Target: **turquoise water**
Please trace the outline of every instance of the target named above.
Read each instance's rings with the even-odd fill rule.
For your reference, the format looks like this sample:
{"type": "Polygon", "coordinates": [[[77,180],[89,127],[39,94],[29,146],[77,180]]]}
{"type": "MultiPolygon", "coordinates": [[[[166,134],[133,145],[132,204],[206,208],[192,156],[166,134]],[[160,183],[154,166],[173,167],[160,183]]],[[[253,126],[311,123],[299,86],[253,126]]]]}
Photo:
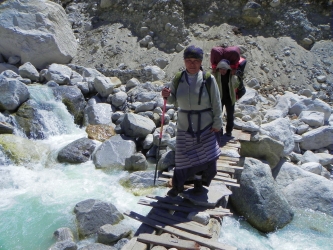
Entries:
{"type": "Polygon", "coordinates": [[[284,228],[268,234],[264,234],[251,227],[242,217],[236,217],[236,216],[224,218],[220,237],[219,241],[223,242],[223,243],[235,246],[239,249],[248,250],[266,249],[269,250],[333,250],[333,217],[318,212],[296,209],[293,221],[286,226],[284,228]]]}
{"type": "MultiPolygon", "coordinates": [[[[48,161],[49,167],[34,166],[0,166],[0,249],[11,250],[46,250],[54,243],[53,232],[60,227],[70,227],[77,238],[76,231],[75,216],[73,211],[75,204],[86,199],[93,198],[113,203],[119,211],[124,212],[130,210],[145,214],[149,211],[149,207],[138,205],[137,201],[141,198],[133,195],[118,184],[119,179],[127,175],[126,171],[108,172],[95,169],[92,162],[76,165],[67,165],[59,164],[54,161],[48,161]]],[[[238,247],[238,249],[266,249],[287,250],[291,249],[322,250],[333,250],[333,218],[320,213],[308,211],[296,210],[294,220],[284,228],[269,234],[262,234],[253,228],[241,218],[236,216],[224,218],[220,241],[226,244],[238,247]]],[[[135,231],[140,223],[125,216],[125,224],[129,225],[135,231]]],[[[49,140],[61,146],[65,143],[59,143],[59,138],[55,137],[49,140]]],[[[156,190],[156,194],[163,194],[167,190],[160,188],[156,190]]],[[[89,242],[82,241],[79,245],[83,246],[89,242]]],[[[55,145],[53,145],[53,155],[56,155],[55,145]]],[[[70,141],[74,139],[72,135],[70,141]]]]}
{"type": "MultiPolygon", "coordinates": [[[[53,236],[54,231],[61,227],[67,227],[71,228],[77,241],[75,218],[73,210],[77,203],[90,198],[97,199],[114,204],[120,212],[133,211],[145,215],[151,207],[136,204],[141,197],[135,196],[119,184],[119,179],[128,175],[126,171],[104,171],[96,169],[91,161],[79,165],[59,164],[56,159],[58,151],[64,146],[77,139],[87,136],[84,130],[77,128],[73,122],[73,118],[67,111],[63,104],[55,100],[49,89],[45,87],[32,86],[28,89],[32,94],[32,98],[52,109],[47,109],[43,112],[44,118],[49,124],[45,132],[49,135],[49,139],[41,141],[51,149],[39,164],[19,166],[10,165],[0,166],[0,250],[45,250],[55,243],[53,236]]],[[[284,228],[269,234],[261,234],[240,217],[233,216],[224,218],[220,241],[226,244],[235,246],[239,249],[250,250],[272,249],[277,250],[333,250],[333,218],[320,213],[310,211],[296,210],[294,220],[284,228]]],[[[140,223],[126,216],[123,223],[129,226],[134,231],[139,227],[140,223]]],[[[77,242],[80,247],[86,245],[95,239],[91,238],[77,242]]],[[[166,188],[156,188],[153,192],[157,195],[162,195],[166,192],[166,188]]],[[[0,162],[6,162],[3,157],[0,151],[0,162]]]]}

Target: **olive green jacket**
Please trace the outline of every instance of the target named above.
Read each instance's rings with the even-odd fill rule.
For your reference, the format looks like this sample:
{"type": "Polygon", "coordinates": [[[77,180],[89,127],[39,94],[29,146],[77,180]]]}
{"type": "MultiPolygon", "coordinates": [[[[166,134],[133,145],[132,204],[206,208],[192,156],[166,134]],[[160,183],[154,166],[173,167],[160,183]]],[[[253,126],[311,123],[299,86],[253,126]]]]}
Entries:
{"type": "MultiPolygon", "coordinates": [[[[230,72],[229,79],[229,83],[228,81],[229,89],[229,94],[232,101],[232,105],[234,105],[236,101],[236,90],[238,87],[240,83],[238,78],[236,75],[232,75],[230,72]]],[[[215,72],[214,75],[217,83],[221,98],[221,100],[223,95],[222,90],[221,75],[219,72],[215,72]]]]}

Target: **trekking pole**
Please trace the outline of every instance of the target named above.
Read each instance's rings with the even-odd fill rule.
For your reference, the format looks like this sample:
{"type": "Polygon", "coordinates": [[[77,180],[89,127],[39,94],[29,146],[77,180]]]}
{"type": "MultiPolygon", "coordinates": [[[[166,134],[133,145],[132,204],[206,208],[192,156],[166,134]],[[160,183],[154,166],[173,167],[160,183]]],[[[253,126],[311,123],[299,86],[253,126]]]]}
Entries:
{"type": "Polygon", "coordinates": [[[157,172],[157,168],[159,159],[159,155],[160,147],[162,136],[163,130],[164,118],[166,106],[167,98],[164,98],[164,101],[162,114],[161,125],[159,137],[159,140],[157,152],[157,160],[155,169],[154,180],[154,187],[155,185],[157,172]]]}

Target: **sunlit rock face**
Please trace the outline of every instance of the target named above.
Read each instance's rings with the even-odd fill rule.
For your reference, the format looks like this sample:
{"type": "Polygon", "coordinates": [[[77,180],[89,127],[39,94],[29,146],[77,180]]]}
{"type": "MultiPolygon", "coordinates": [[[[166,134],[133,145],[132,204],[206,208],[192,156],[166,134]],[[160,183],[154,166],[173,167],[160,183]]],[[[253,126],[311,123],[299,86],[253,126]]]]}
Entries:
{"type": "Polygon", "coordinates": [[[41,69],[52,63],[56,63],[67,64],[76,54],[78,45],[65,12],[63,8],[59,5],[50,1],[40,0],[21,1],[15,0],[3,2],[0,6],[0,53],[7,59],[12,56],[19,56],[22,64],[30,61],[36,68],[41,69]]]}

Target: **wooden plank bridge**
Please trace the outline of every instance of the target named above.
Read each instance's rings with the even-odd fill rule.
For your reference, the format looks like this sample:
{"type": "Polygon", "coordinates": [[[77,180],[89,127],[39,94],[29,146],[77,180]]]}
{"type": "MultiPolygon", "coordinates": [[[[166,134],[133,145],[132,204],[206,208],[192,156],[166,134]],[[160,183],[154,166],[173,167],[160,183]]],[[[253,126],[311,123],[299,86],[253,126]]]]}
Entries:
{"type": "MultiPolygon", "coordinates": [[[[210,186],[205,188],[203,193],[199,195],[192,194],[193,185],[184,185],[185,191],[178,196],[174,198],[158,196],[148,196],[144,199],[141,199],[138,204],[153,207],[145,217],[133,211],[127,212],[124,214],[142,223],[132,239],[121,250],[144,250],[151,249],[152,246],[163,246],[167,248],[184,249],[214,249],[233,250],[237,248],[219,242],[218,240],[221,229],[223,217],[233,214],[227,209],[228,199],[232,193],[229,187],[239,187],[239,185],[234,177],[235,171],[242,171],[243,160],[239,155],[239,150],[241,146],[241,141],[250,141],[250,134],[234,128],[233,133],[233,137],[222,136],[221,149],[222,153],[217,162],[217,174],[214,178],[210,186]],[[209,214],[210,217],[208,225],[204,225],[187,218],[190,213],[197,213],[203,212],[209,214]]],[[[173,170],[166,172],[162,172],[158,180],[165,182],[167,186],[171,187],[171,179],[173,175],[173,170]]]]}

